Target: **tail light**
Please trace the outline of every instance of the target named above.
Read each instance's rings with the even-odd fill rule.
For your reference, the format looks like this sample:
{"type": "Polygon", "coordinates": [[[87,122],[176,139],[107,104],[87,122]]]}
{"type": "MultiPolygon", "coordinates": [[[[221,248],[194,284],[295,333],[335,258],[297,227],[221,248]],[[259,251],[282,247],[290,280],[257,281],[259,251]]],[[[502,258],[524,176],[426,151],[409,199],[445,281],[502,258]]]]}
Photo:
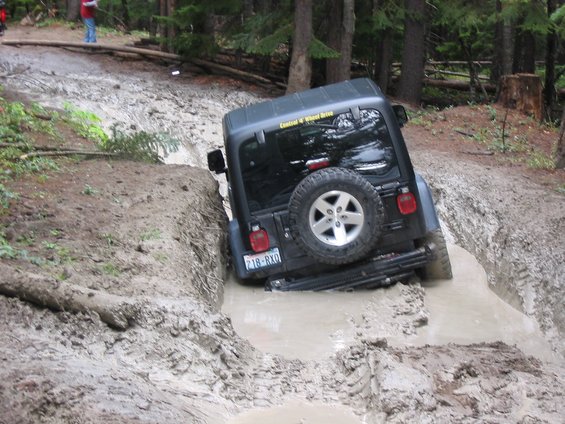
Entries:
{"type": "Polygon", "coordinates": [[[414,213],[417,209],[417,203],[414,194],[406,190],[405,192],[401,192],[397,197],[397,205],[399,210],[401,214],[406,215],[414,213]]]}
{"type": "Polygon", "coordinates": [[[321,159],[316,159],[308,160],[306,163],[306,167],[307,167],[309,171],[313,171],[321,169],[328,167],[330,163],[329,159],[325,158],[319,158],[321,159]]]}
{"type": "Polygon", "coordinates": [[[253,226],[252,231],[249,235],[249,238],[252,250],[257,253],[257,252],[261,252],[265,251],[269,249],[270,245],[269,239],[267,231],[263,229],[258,226],[253,226]]]}

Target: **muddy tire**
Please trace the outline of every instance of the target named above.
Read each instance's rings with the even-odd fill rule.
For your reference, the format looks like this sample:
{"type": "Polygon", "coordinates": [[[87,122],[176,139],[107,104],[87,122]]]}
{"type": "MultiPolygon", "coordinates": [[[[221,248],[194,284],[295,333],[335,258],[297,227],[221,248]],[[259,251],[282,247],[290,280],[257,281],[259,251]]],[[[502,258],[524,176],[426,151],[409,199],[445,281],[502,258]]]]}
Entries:
{"type": "Polygon", "coordinates": [[[342,168],[326,168],[309,175],[294,190],[289,203],[289,217],[291,233],[298,244],[306,254],[321,263],[336,265],[354,262],[364,257],[376,246],[381,234],[381,226],[384,220],[384,208],[377,190],[362,176],[352,171],[342,168]]]}
{"type": "Polygon", "coordinates": [[[425,239],[425,243],[433,243],[436,247],[436,259],[426,265],[421,271],[422,278],[425,280],[429,280],[452,279],[452,269],[445,239],[441,228],[437,228],[428,234],[425,239]]]}

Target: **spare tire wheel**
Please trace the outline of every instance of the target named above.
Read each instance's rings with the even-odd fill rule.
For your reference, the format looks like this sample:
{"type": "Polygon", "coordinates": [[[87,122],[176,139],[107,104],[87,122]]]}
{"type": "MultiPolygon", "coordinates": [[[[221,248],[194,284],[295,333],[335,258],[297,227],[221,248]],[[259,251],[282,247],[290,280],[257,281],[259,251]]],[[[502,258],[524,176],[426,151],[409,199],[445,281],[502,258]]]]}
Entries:
{"type": "Polygon", "coordinates": [[[361,175],[345,168],[326,168],[309,175],[300,182],[291,196],[289,204],[289,218],[291,231],[295,240],[307,255],[322,263],[331,264],[347,264],[363,258],[376,246],[381,234],[381,226],[384,221],[384,209],[382,201],[376,189],[361,175]]]}

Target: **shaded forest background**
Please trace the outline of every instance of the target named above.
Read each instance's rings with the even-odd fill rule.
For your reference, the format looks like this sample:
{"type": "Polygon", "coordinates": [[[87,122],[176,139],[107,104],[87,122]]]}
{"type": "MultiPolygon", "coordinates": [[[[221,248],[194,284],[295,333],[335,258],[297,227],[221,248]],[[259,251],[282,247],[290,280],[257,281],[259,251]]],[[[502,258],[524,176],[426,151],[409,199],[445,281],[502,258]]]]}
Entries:
{"type": "MultiPolygon", "coordinates": [[[[289,93],[358,76],[367,76],[375,80],[384,92],[406,102],[420,106],[428,97],[444,98],[446,104],[457,104],[457,94],[448,94],[454,87],[465,92],[464,101],[481,102],[497,100],[510,75],[537,75],[541,91],[540,100],[544,120],[556,123],[562,118],[565,87],[565,0],[318,0],[140,0],[99,0],[97,24],[125,31],[145,31],[146,41],[160,50],[179,54],[185,57],[215,59],[228,55],[232,66],[244,68],[278,80],[289,93]]],[[[39,14],[72,22],[80,20],[80,0],[8,0],[8,11],[12,19],[39,14]]]]}

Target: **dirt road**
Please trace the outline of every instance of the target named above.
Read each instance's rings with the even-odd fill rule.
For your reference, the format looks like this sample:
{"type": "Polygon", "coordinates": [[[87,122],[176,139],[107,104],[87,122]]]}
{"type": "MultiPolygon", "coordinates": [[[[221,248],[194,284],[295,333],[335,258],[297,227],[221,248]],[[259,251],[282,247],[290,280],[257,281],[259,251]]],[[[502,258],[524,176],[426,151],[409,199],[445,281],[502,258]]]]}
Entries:
{"type": "Polygon", "coordinates": [[[289,422],[318,423],[445,422],[560,422],[565,413],[562,402],[565,373],[562,360],[565,319],[563,313],[565,208],[563,195],[554,190],[555,174],[541,184],[525,170],[467,159],[456,151],[468,149],[463,141],[456,150],[445,147],[451,140],[457,109],[436,114],[435,132],[426,126],[410,125],[405,130],[415,165],[431,184],[450,240],[473,254],[486,270],[490,288],[539,326],[553,355],[542,359],[523,352],[520,348],[498,341],[412,346],[392,339],[417,334],[422,327],[430,327],[430,289],[415,282],[372,295],[382,297],[383,311],[373,302],[353,327],[353,337],[343,339],[327,356],[291,358],[262,347],[250,337],[243,338],[223,309],[225,290],[225,215],[215,179],[203,168],[205,151],[222,145],[221,116],[230,109],[260,99],[237,82],[183,74],[174,78],[166,67],[140,62],[122,62],[110,57],[46,49],[1,47],[0,82],[11,96],[24,96],[59,109],[66,101],[100,116],[108,128],[113,122],[137,130],[166,131],[183,141],[185,148],[169,161],[178,165],[143,165],[131,162],[86,161],[70,163],[41,182],[29,177],[12,187],[24,195],[3,222],[14,240],[27,240],[29,256],[52,255],[62,259],[40,267],[27,260],[1,260],[0,271],[3,282],[42,284],[49,290],[73,287],[88,291],[94,300],[111,294],[125,303],[128,317],[125,331],[109,327],[96,312],[53,312],[14,298],[0,296],[0,423],[198,422],[202,423],[289,422]],[[45,242],[60,247],[48,253],[45,242]]]}

